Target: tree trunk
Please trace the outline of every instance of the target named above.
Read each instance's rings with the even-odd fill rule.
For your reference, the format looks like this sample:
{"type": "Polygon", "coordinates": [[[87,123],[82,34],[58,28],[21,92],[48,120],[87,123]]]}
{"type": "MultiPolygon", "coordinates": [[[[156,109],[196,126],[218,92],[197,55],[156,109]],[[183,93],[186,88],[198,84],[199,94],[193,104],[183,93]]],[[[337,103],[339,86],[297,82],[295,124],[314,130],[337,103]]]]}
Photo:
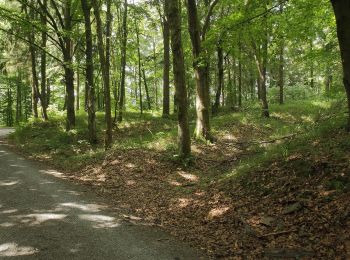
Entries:
{"type": "Polygon", "coordinates": [[[350,21],[350,2],[347,0],[331,0],[336,18],[337,28],[337,32],[340,48],[342,61],[343,71],[343,80],[346,93],[347,97],[348,107],[348,119],[347,130],[350,131],[350,25],[349,27],[350,21]]]}
{"type": "Polygon", "coordinates": [[[223,89],[224,78],[224,74],[223,61],[224,63],[223,55],[223,51],[221,46],[218,46],[217,50],[218,60],[218,78],[217,89],[215,98],[215,102],[214,104],[212,113],[215,114],[217,114],[219,109],[221,96],[223,89]]]}
{"type": "Polygon", "coordinates": [[[170,79],[169,75],[170,69],[170,31],[168,18],[164,15],[163,22],[163,41],[164,55],[163,60],[164,58],[163,71],[163,117],[168,117],[170,114],[170,79]]]}
{"type": "MultiPolygon", "coordinates": [[[[73,58],[73,44],[71,36],[68,33],[63,36],[64,44],[63,52],[64,60],[64,66],[66,89],[67,98],[66,103],[67,109],[67,113],[66,130],[69,131],[75,127],[75,106],[74,85],[74,81],[73,58]]],[[[64,27],[67,32],[71,32],[72,30],[71,1],[66,1],[64,12],[64,27]]]]}
{"type": "Polygon", "coordinates": [[[280,42],[279,65],[279,77],[278,81],[279,89],[279,103],[282,104],[284,103],[284,40],[282,40],[281,44],[280,42]]]}
{"type": "MultiPolygon", "coordinates": [[[[92,3],[96,20],[96,25],[98,44],[98,49],[100,60],[101,65],[104,89],[105,114],[106,127],[105,138],[105,149],[109,149],[112,144],[112,129],[111,106],[110,87],[109,70],[109,66],[106,62],[108,58],[109,54],[109,49],[106,48],[106,54],[103,39],[103,34],[102,21],[100,15],[100,9],[97,0],[92,0],[92,3]]],[[[111,0],[107,0],[107,20],[106,22],[107,26],[106,33],[107,38],[106,41],[106,45],[110,45],[108,43],[111,33],[110,31],[111,23],[111,15],[110,10],[111,4],[111,0]]]]}
{"type": "Polygon", "coordinates": [[[241,51],[242,53],[242,48],[240,40],[239,41],[239,51],[238,68],[238,105],[241,109],[242,105],[242,56],[241,51]]]}
{"type": "Polygon", "coordinates": [[[149,96],[149,92],[146,76],[145,70],[144,68],[142,69],[143,75],[144,83],[146,95],[148,107],[149,111],[150,110],[152,109],[150,95],[149,96]]]}
{"type": "Polygon", "coordinates": [[[173,70],[175,85],[176,97],[178,105],[178,139],[179,153],[180,157],[185,158],[189,158],[191,151],[191,146],[189,126],[188,117],[188,108],[187,91],[185,79],[185,73],[184,58],[181,35],[181,17],[179,8],[179,4],[178,0],[166,0],[165,3],[167,16],[169,20],[169,24],[171,33],[171,44],[173,56],[173,70]]]}
{"type": "Polygon", "coordinates": [[[136,23],[136,19],[135,21],[136,31],[137,45],[138,63],[138,79],[139,93],[140,107],[140,111],[141,115],[143,114],[143,110],[142,89],[142,83],[141,58],[140,46],[139,31],[138,26],[136,23]]]}
{"type": "Polygon", "coordinates": [[[95,104],[95,97],[94,80],[93,71],[94,73],[93,62],[93,45],[91,25],[91,19],[90,15],[91,5],[89,5],[87,0],[81,0],[82,7],[84,15],[85,29],[86,47],[85,51],[86,59],[86,91],[85,95],[87,96],[86,101],[86,106],[88,114],[88,120],[89,142],[93,144],[97,143],[96,127],[95,104]]]}
{"type": "MultiPolygon", "coordinates": [[[[42,108],[42,112],[44,120],[46,121],[48,120],[47,109],[48,106],[47,101],[47,92],[46,85],[47,81],[46,76],[46,66],[47,60],[45,51],[42,51],[41,54],[41,91],[40,95],[39,95],[42,108]]],[[[47,41],[47,34],[44,30],[44,32],[42,32],[42,42],[41,46],[44,50],[46,49],[47,41]]],[[[47,22],[45,12],[42,13],[45,13],[41,15],[41,26],[46,27],[47,22]]],[[[47,0],[43,0],[44,9],[45,8],[47,8],[47,0]]]]}
{"type": "MultiPolygon", "coordinates": [[[[28,37],[31,44],[30,43],[29,47],[31,62],[32,83],[32,111],[35,118],[38,118],[38,103],[39,97],[38,99],[39,93],[39,84],[36,67],[36,52],[34,44],[35,40],[35,35],[32,31],[28,37]]],[[[31,19],[34,19],[34,12],[31,8],[29,11],[29,15],[31,19]]]]}
{"type": "Polygon", "coordinates": [[[197,115],[195,136],[198,138],[203,138],[206,140],[213,141],[210,128],[209,113],[209,86],[207,80],[208,79],[207,74],[208,73],[206,59],[202,57],[201,36],[201,32],[200,23],[198,18],[196,0],[187,0],[188,16],[189,31],[192,45],[194,64],[193,62],[194,67],[196,83],[196,111],[197,115]]]}
{"type": "Polygon", "coordinates": [[[121,78],[119,94],[119,103],[118,101],[119,106],[118,121],[121,122],[123,118],[123,112],[125,105],[125,87],[126,67],[126,62],[127,42],[127,33],[128,35],[127,26],[127,11],[128,13],[127,7],[128,5],[127,0],[125,0],[124,3],[123,23],[122,28],[122,35],[121,57],[121,78]]]}

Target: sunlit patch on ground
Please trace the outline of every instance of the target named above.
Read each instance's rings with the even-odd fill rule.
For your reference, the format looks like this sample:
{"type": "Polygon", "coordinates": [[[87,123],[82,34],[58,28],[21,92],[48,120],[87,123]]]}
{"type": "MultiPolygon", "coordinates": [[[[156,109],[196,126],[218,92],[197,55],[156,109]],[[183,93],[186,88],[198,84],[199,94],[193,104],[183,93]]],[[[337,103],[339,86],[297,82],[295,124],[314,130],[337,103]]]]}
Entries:
{"type": "Polygon", "coordinates": [[[7,257],[26,256],[33,255],[39,252],[39,250],[35,248],[28,246],[19,246],[18,244],[14,243],[5,243],[0,245],[0,256],[3,257],[7,257]]]}
{"type": "Polygon", "coordinates": [[[21,183],[18,181],[0,181],[0,186],[11,186],[21,183]]]}
{"type": "Polygon", "coordinates": [[[222,216],[226,212],[231,208],[227,206],[222,206],[220,207],[219,207],[211,209],[209,213],[208,212],[208,217],[209,219],[213,219],[213,218],[222,216]]]}
{"type": "Polygon", "coordinates": [[[92,222],[94,228],[114,228],[120,226],[120,224],[118,220],[116,218],[108,216],[103,215],[87,214],[82,214],[78,216],[80,219],[85,220],[92,222]]]}
{"type": "Polygon", "coordinates": [[[14,213],[18,211],[17,209],[7,209],[9,210],[4,210],[0,212],[0,213],[5,214],[9,214],[14,213]]]}
{"type": "Polygon", "coordinates": [[[35,214],[19,215],[12,217],[19,220],[20,222],[21,223],[26,224],[30,226],[40,225],[41,224],[48,221],[53,221],[62,220],[68,216],[65,214],[44,213],[43,213],[37,213],[35,214]]]}
{"type": "Polygon", "coordinates": [[[177,172],[178,174],[179,175],[185,179],[189,181],[196,182],[199,180],[199,177],[193,174],[186,173],[182,171],[177,172]]]}
{"type": "Polygon", "coordinates": [[[60,203],[59,206],[65,207],[67,208],[78,209],[85,212],[97,212],[101,211],[102,208],[106,208],[102,206],[97,204],[83,204],[72,202],[68,203],[60,203]]]}

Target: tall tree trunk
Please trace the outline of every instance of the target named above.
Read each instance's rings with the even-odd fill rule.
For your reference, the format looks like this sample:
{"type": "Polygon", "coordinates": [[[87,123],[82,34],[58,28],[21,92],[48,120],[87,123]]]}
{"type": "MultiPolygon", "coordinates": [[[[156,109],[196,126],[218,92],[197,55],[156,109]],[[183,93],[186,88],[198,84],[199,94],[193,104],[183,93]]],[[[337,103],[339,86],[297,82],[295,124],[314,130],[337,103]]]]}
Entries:
{"type": "Polygon", "coordinates": [[[268,44],[267,33],[266,35],[266,39],[264,39],[263,48],[263,60],[261,74],[261,95],[262,111],[262,115],[265,117],[269,117],[269,111],[267,97],[266,74],[267,76],[267,62],[268,48],[268,44]]]}
{"type": "Polygon", "coordinates": [[[283,38],[280,44],[279,57],[279,76],[278,80],[279,90],[279,103],[282,104],[284,103],[284,41],[283,38]]]}
{"type": "Polygon", "coordinates": [[[122,30],[122,36],[121,57],[121,78],[119,94],[119,103],[118,101],[119,106],[118,121],[121,122],[123,118],[123,112],[125,105],[125,87],[126,67],[126,62],[127,42],[127,35],[128,33],[127,28],[127,18],[128,8],[127,10],[128,5],[127,0],[125,0],[124,3],[123,21],[122,30]]]}
{"type": "MultiPolygon", "coordinates": [[[[106,127],[105,138],[105,149],[109,149],[112,144],[112,126],[111,107],[110,86],[109,69],[109,65],[107,65],[106,61],[109,55],[109,51],[106,47],[107,52],[106,56],[105,49],[103,39],[103,34],[102,21],[100,15],[100,9],[97,0],[92,0],[92,4],[96,20],[96,25],[98,44],[98,48],[100,60],[101,65],[104,89],[105,114],[106,127]]],[[[111,6],[111,0],[107,0],[107,18],[106,25],[107,23],[106,37],[107,35],[106,46],[111,34],[110,31],[111,23],[111,19],[112,19],[110,10],[111,6]]]]}
{"type": "Polygon", "coordinates": [[[223,64],[224,60],[223,55],[223,50],[221,46],[220,45],[217,47],[218,65],[218,74],[217,89],[215,98],[215,102],[214,104],[212,113],[216,115],[219,109],[221,96],[223,90],[224,76],[224,69],[223,64]]]}
{"type": "MultiPolygon", "coordinates": [[[[39,84],[37,72],[36,67],[36,51],[34,43],[35,43],[35,35],[33,30],[28,36],[30,44],[29,47],[31,62],[32,85],[32,111],[35,118],[38,118],[38,110],[39,90],[39,84]]],[[[35,14],[33,9],[31,7],[29,10],[29,15],[30,19],[34,19],[35,14]]],[[[33,4],[33,3],[34,2],[30,3],[33,4]]]]}
{"type": "Polygon", "coordinates": [[[142,74],[141,59],[140,42],[139,35],[139,31],[137,23],[136,25],[136,20],[135,20],[137,44],[138,63],[138,78],[139,94],[140,106],[140,110],[141,116],[143,113],[143,108],[142,91],[142,74]]]}
{"type": "Polygon", "coordinates": [[[91,6],[88,2],[88,0],[81,0],[82,7],[84,15],[85,34],[86,44],[85,52],[86,58],[86,91],[85,95],[87,96],[86,101],[86,106],[88,114],[88,121],[89,143],[93,144],[97,143],[96,125],[95,104],[95,92],[94,83],[93,52],[93,45],[91,23],[91,16],[90,14],[91,6]]]}
{"type": "Polygon", "coordinates": [[[238,68],[238,105],[241,109],[242,105],[242,49],[241,40],[239,40],[239,51],[238,68]]]}
{"type": "Polygon", "coordinates": [[[181,35],[181,17],[179,8],[179,4],[178,0],[166,0],[165,3],[167,16],[169,20],[169,24],[171,33],[171,44],[173,56],[173,71],[175,84],[176,98],[178,102],[178,139],[179,153],[180,157],[185,158],[189,158],[191,151],[191,146],[189,126],[188,117],[188,105],[186,84],[185,77],[185,73],[184,58],[181,35]]]}
{"type": "MultiPolygon", "coordinates": [[[[170,69],[170,31],[168,18],[165,16],[163,16],[163,44],[164,54],[163,61],[164,59],[163,70],[163,117],[168,117],[170,114],[170,79],[169,75],[170,69]]],[[[165,4],[164,7],[165,9],[165,4]]]]}
{"type": "Polygon", "coordinates": [[[22,116],[22,91],[20,78],[19,78],[17,83],[16,90],[16,121],[17,125],[21,120],[22,116]]]}
{"type": "MultiPolygon", "coordinates": [[[[47,109],[48,106],[47,101],[47,89],[46,82],[47,84],[46,73],[46,67],[47,63],[46,52],[42,50],[41,55],[41,91],[40,95],[39,95],[42,108],[42,112],[44,120],[46,121],[48,120],[47,109]]],[[[46,49],[47,41],[47,34],[44,30],[42,33],[42,42],[41,46],[44,50],[46,49]]],[[[41,13],[41,26],[46,27],[47,22],[45,13],[44,11],[42,15],[41,13]]],[[[43,4],[45,9],[47,9],[47,0],[43,0],[43,4]]]]}
{"type": "Polygon", "coordinates": [[[36,52],[34,46],[31,44],[29,48],[30,49],[31,63],[32,81],[32,111],[35,118],[38,118],[38,99],[39,101],[38,94],[39,82],[38,80],[36,68],[36,52]]]}
{"type": "MultiPolygon", "coordinates": [[[[74,81],[73,58],[73,42],[71,37],[69,33],[66,33],[63,38],[64,42],[63,54],[64,58],[64,68],[65,76],[66,90],[67,98],[66,103],[67,113],[66,130],[68,131],[75,128],[75,106],[74,85],[74,81]]],[[[67,32],[72,32],[72,22],[71,1],[69,0],[65,0],[64,17],[64,27],[67,32]]]]}
{"type": "Polygon", "coordinates": [[[76,111],[79,111],[80,109],[80,75],[79,68],[78,68],[76,73],[77,75],[77,80],[76,85],[77,83],[76,90],[76,111]]]}
{"type": "Polygon", "coordinates": [[[149,96],[149,91],[147,81],[146,75],[144,67],[142,68],[144,83],[146,95],[148,107],[149,111],[150,110],[152,109],[150,95],[149,96]]]}
{"type": "MultiPolygon", "coordinates": [[[[310,88],[313,89],[314,89],[314,63],[312,57],[310,60],[311,64],[310,69],[310,88]]],[[[310,47],[310,51],[312,54],[313,50],[313,41],[311,38],[309,42],[310,47]]]]}
{"type": "MultiPolygon", "coordinates": [[[[285,40],[283,35],[281,35],[281,39],[279,45],[279,77],[278,81],[279,89],[279,103],[282,104],[284,103],[284,56],[285,40]]],[[[281,0],[279,1],[280,7],[280,12],[282,15],[283,11],[283,5],[281,0]]]]}
{"type": "Polygon", "coordinates": [[[336,18],[338,39],[340,47],[344,77],[343,78],[344,85],[347,97],[348,107],[348,119],[347,130],[350,131],[350,25],[349,27],[350,21],[350,1],[346,0],[331,0],[336,18]]]}
{"type": "Polygon", "coordinates": [[[197,115],[195,136],[198,138],[203,138],[206,140],[213,141],[210,128],[209,111],[210,100],[209,99],[209,95],[208,74],[207,64],[206,58],[202,58],[202,44],[200,23],[198,17],[196,0],[187,0],[188,16],[189,31],[192,45],[194,64],[193,62],[194,67],[196,83],[196,111],[197,115]]]}

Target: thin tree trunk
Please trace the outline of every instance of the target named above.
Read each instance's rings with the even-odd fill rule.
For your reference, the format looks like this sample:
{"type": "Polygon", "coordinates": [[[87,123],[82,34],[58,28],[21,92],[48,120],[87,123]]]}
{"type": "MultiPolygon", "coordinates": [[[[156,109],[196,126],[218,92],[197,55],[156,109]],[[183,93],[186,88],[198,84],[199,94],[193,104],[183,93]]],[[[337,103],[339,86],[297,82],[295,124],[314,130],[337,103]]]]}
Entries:
{"type": "MultiPolygon", "coordinates": [[[[40,95],[39,95],[42,108],[42,112],[44,120],[46,121],[48,120],[47,109],[48,106],[47,101],[46,73],[46,66],[47,61],[46,52],[42,50],[41,55],[41,91],[40,95]]],[[[44,32],[42,32],[42,42],[41,46],[44,50],[46,49],[47,41],[47,34],[44,30],[44,32]]],[[[42,13],[45,13],[41,15],[41,26],[46,27],[47,22],[45,12],[42,13]]],[[[47,8],[47,0],[43,0],[44,9],[45,8],[47,8]]]]}
{"type": "Polygon", "coordinates": [[[127,7],[128,5],[127,0],[125,0],[124,3],[123,23],[122,28],[122,36],[121,57],[121,78],[119,94],[119,103],[118,101],[119,106],[118,121],[121,122],[123,118],[123,112],[125,105],[125,87],[126,67],[126,62],[127,42],[127,33],[128,35],[127,26],[127,14],[128,12],[127,7]]]}
{"type": "Polygon", "coordinates": [[[146,69],[142,68],[144,83],[146,95],[148,107],[149,111],[150,110],[152,109],[150,97],[149,92],[147,81],[146,76],[145,70],[146,69]]]}
{"type": "Polygon", "coordinates": [[[242,50],[241,41],[239,41],[239,51],[238,68],[238,105],[241,109],[242,105],[242,52],[241,54],[242,50]]]}
{"type": "Polygon", "coordinates": [[[278,82],[279,88],[279,103],[282,104],[284,103],[284,40],[282,40],[281,44],[280,42],[279,65],[279,78],[278,82]]]}
{"type": "Polygon", "coordinates": [[[173,56],[173,71],[175,84],[176,96],[178,103],[178,141],[179,153],[180,157],[185,158],[189,158],[191,151],[191,146],[189,126],[188,117],[188,105],[186,84],[185,77],[185,73],[184,58],[181,35],[181,17],[179,8],[179,4],[178,0],[166,0],[165,3],[167,16],[169,20],[169,25],[171,29],[171,44],[173,56]]]}
{"type": "MultiPolygon", "coordinates": [[[[170,79],[169,75],[170,69],[170,31],[168,18],[164,15],[163,22],[163,42],[164,54],[163,61],[164,59],[163,72],[163,117],[168,117],[170,114],[170,79]]],[[[165,9],[165,4],[164,7],[165,9]]]]}
{"type": "MultiPolygon", "coordinates": [[[[101,65],[104,89],[105,114],[106,127],[105,136],[105,149],[109,149],[112,144],[112,127],[111,106],[110,88],[109,69],[109,65],[107,65],[107,61],[109,58],[109,48],[105,50],[103,39],[103,35],[102,22],[100,15],[100,9],[97,0],[92,0],[92,4],[96,20],[96,25],[98,44],[98,49],[100,60],[101,65]]],[[[106,37],[106,45],[108,47],[111,33],[111,19],[112,19],[110,10],[111,6],[111,0],[107,0],[107,6],[106,37]]]]}
{"type": "Polygon", "coordinates": [[[136,31],[137,42],[137,46],[138,62],[138,78],[139,94],[140,106],[140,110],[141,116],[143,113],[143,109],[142,92],[142,81],[141,60],[140,43],[139,34],[139,30],[136,23],[136,19],[135,21],[136,31]]]}
{"type": "MultiPolygon", "coordinates": [[[[66,130],[68,131],[75,128],[75,106],[74,85],[74,81],[73,58],[73,42],[71,37],[68,33],[63,36],[64,44],[63,54],[64,58],[64,66],[65,76],[66,90],[67,98],[66,103],[67,113],[66,130]]],[[[64,11],[64,27],[67,32],[72,32],[72,18],[71,5],[71,1],[66,0],[64,11]]]]}
{"type": "MultiPolygon", "coordinates": [[[[34,44],[35,42],[35,36],[34,32],[31,32],[28,37],[31,44],[30,43],[29,47],[31,62],[32,83],[32,111],[35,118],[38,118],[38,108],[39,92],[39,84],[36,67],[36,52],[34,44]]],[[[34,19],[35,14],[34,13],[34,9],[33,11],[30,7],[29,13],[30,19],[34,19]]]]}
{"type": "Polygon", "coordinates": [[[217,89],[215,98],[215,102],[214,104],[212,113],[215,114],[217,114],[219,109],[221,96],[223,89],[224,78],[224,74],[223,61],[224,63],[223,54],[223,50],[221,46],[218,46],[217,48],[218,62],[218,78],[217,89]]]}

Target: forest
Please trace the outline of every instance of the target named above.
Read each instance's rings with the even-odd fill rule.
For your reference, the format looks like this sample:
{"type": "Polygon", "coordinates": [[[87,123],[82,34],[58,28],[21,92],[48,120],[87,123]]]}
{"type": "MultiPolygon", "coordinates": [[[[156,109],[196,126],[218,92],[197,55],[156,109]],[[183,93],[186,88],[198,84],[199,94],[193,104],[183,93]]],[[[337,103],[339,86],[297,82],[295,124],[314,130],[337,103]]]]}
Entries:
{"type": "MultiPolygon", "coordinates": [[[[127,0],[0,0],[0,129],[15,129],[1,144],[13,153],[62,173],[59,177],[85,187],[117,206],[125,221],[138,225],[157,226],[213,259],[343,259],[350,257],[350,4],[347,0],[127,0]]],[[[0,155],[0,176],[8,168],[0,155]]]]}

